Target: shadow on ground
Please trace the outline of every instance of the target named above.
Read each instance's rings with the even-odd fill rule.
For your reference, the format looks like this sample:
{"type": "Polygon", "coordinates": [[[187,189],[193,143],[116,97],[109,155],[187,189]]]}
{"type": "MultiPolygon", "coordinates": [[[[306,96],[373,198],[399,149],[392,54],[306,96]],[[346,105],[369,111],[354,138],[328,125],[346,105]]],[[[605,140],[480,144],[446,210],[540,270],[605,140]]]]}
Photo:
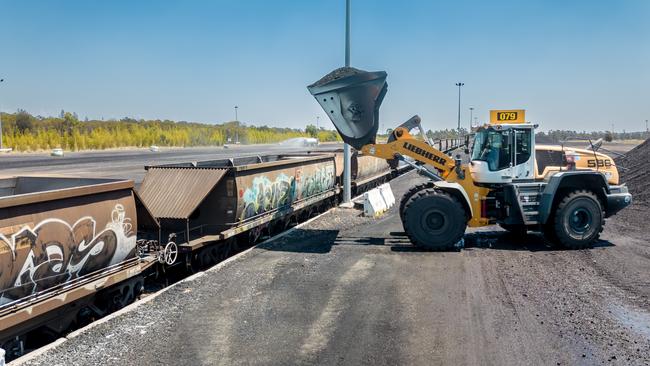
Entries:
{"type": "MultiPolygon", "coordinates": [[[[297,229],[289,235],[259,246],[260,249],[275,251],[310,253],[329,253],[334,245],[340,245],[351,246],[355,245],[364,246],[388,246],[393,252],[425,252],[430,251],[413,246],[404,232],[391,232],[385,237],[361,236],[339,236],[339,230],[297,229]]],[[[536,252],[543,251],[557,251],[568,250],[559,246],[550,244],[539,234],[532,233],[523,237],[519,237],[508,232],[496,230],[466,233],[464,237],[464,245],[448,251],[455,252],[465,249],[483,249],[536,252]]],[[[609,241],[599,240],[594,244],[593,248],[616,246],[609,241]]]]}

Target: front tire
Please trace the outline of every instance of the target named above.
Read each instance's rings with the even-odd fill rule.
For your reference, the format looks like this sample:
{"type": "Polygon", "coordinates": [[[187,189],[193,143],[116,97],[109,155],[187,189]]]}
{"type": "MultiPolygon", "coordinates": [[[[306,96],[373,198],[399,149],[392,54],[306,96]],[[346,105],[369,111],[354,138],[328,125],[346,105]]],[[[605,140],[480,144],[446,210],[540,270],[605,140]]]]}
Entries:
{"type": "Polygon", "coordinates": [[[430,188],[434,187],[433,181],[428,181],[423,183],[418,184],[410,188],[402,197],[400,202],[399,211],[400,219],[404,222],[404,209],[406,204],[411,197],[416,193],[426,188],[430,188]]]}
{"type": "Polygon", "coordinates": [[[554,215],[554,231],[556,239],[565,247],[571,249],[581,249],[590,247],[598,238],[603,226],[603,209],[597,197],[591,192],[583,190],[577,190],[570,193],[562,199],[557,208],[554,215]]]}
{"type": "Polygon", "coordinates": [[[404,229],[411,242],[416,246],[430,250],[447,250],[453,248],[456,243],[462,239],[467,223],[465,212],[460,202],[452,196],[444,192],[432,188],[428,188],[416,192],[406,203],[404,207],[404,216],[403,223],[404,229]]]}

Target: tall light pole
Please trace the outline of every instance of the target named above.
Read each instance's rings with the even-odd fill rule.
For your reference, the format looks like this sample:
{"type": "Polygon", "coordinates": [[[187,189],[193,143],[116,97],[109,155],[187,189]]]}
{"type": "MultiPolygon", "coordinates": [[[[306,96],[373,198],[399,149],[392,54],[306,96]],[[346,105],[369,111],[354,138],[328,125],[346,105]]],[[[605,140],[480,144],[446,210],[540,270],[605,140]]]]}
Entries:
{"type": "Polygon", "coordinates": [[[319,129],[319,122],[320,116],[316,116],[316,127],[318,131],[319,129]]]}
{"type": "Polygon", "coordinates": [[[458,86],[458,123],[457,128],[460,133],[460,129],[461,109],[461,87],[465,85],[463,84],[465,83],[459,82],[454,85],[458,86]]]}
{"type": "Polygon", "coordinates": [[[235,121],[238,121],[238,106],[236,105],[234,106],[235,114],[235,121]]]}
{"type": "MultiPolygon", "coordinates": [[[[4,148],[3,147],[3,142],[2,144],[3,139],[2,130],[1,111],[1,108],[0,110],[0,149],[4,148]]],[[[4,79],[0,79],[0,83],[4,82],[4,79]]],[[[646,123],[647,125],[647,120],[646,123]]]]}
{"type": "MultiPolygon", "coordinates": [[[[648,119],[645,120],[646,132],[649,132],[648,127],[648,119]]],[[[0,125],[1,127],[1,123],[0,125]]]]}
{"type": "Polygon", "coordinates": [[[470,117],[469,122],[470,120],[469,126],[469,130],[467,131],[471,132],[472,128],[473,112],[474,108],[472,107],[469,108],[470,112],[470,117]]]}
{"type": "MultiPolygon", "coordinates": [[[[344,144],[344,160],[343,183],[343,205],[349,205],[351,200],[351,148],[348,144],[344,144]]],[[[350,68],[350,36],[351,0],[346,0],[346,12],[345,35],[345,66],[350,68]]]]}

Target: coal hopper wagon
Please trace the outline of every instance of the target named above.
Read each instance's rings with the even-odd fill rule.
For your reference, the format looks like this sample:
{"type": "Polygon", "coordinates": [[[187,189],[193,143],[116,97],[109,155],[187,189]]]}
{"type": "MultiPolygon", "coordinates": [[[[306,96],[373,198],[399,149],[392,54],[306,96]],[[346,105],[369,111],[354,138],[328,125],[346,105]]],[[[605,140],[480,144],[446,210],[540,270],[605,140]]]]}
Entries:
{"type": "MultiPolygon", "coordinates": [[[[173,273],[187,274],[218,262],[237,252],[335,206],[342,196],[343,152],[339,151],[256,156],[147,166],[144,180],[137,191],[132,180],[40,177],[16,177],[0,179],[0,348],[5,349],[7,359],[15,358],[47,339],[51,340],[122,307],[136,299],[149,279],[166,279],[173,273]]],[[[352,158],[352,185],[355,195],[382,183],[403,171],[390,168],[385,161],[355,154],[352,158]]]]}

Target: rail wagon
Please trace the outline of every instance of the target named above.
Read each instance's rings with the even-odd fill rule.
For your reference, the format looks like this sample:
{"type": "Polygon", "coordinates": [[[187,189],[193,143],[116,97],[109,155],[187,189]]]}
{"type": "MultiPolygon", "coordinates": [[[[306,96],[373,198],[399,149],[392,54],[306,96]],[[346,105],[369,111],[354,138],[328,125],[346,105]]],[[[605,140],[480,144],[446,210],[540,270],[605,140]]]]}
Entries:
{"type": "Polygon", "coordinates": [[[157,225],[134,191],[134,182],[127,180],[33,177],[0,178],[0,345],[9,355],[22,353],[25,347],[24,334],[39,327],[58,333],[83,316],[90,318],[101,315],[133,300],[142,286],[143,280],[139,274],[153,262],[142,260],[137,254],[136,245],[139,222],[146,223],[153,232],[157,225]]]}
{"type": "MultiPolygon", "coordinates": [[[[353,148],[350,156],[351,174],[351,190],[353,195],[358,195],[381,184],[386,182],[395,176],[404,172],[407,165],[403,165],[398,169],[392,169],[386,161],[377,159],[361,154],[353,148]]],[[[336,148],[334,149],[320,150],[307,152],[308,155],[316,155],[325,153],[334,155],[336,168],[336,182],[339,187],[343,187],[343,180],[344,160],[343,149],[336,148]]]]}
{"type": "MultiPolygon", "coordinates": [[[[269,155],[147,166],[144,180],[137,192],[131,180],[42,177],[16,177],[0,180],[0,346],[11,360],[39,344],[32,341],[57,336],[74,326],[84,324],[130,303],[140,294],[146,276],[153,275],[167,277],[167,270],[177,268],[191,272],[217,262],[238,251],[336,205],[341,193],[343,166],[342,150],[269,155]]],[[[355,154],[352,159],[352,186],[356,195],[387,180],[398,172],[383,161],[355,154]]]]}
{"type": "Polygon", "coordinates": [[[146,174],[139,191],[144,202],[160,225],[162,236],[178,244],[179,259],[176,263],[184,262],[189,269],[196,265],[217,261],[228,255],[237,248],[236,238],[248,244],[256,242],[260,237],[278,232],[301,219],[323,210],[333,204],[337,194],[335,157],[331,154],[289,154],[285,155],[271,155],[148,166],[146,174]]]}

